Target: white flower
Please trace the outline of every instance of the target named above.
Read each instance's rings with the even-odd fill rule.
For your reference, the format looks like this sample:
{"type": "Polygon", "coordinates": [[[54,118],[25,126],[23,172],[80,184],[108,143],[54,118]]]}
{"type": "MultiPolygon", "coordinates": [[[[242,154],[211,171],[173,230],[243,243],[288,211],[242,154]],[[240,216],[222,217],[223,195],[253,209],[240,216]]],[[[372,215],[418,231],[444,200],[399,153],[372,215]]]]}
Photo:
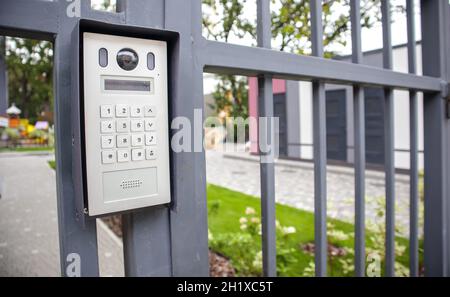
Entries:
{"type": "Polygon", "coordinates": [[[247,207],[245,211],[245,214],[248,215],[252,215],[256,213],[255,209],[251,207],[247,207]]]}
{"type": "Polygon", "coordinates": [[[275,222],[276,228],[281,228],[281,225],[279,221],[277,219],[275,222]]]}
{"type": "Polygon", "coordinates": [[[296,233],[296,228],[292,226],[288,226],[290,227],[283,227],[282,230],[284,234],[292,234],[296,233]]]}
{"type": "Polygon", "coordinates": [[[246,224],[247,222],[247,218],[243,217],[241,217],[239,221],[241,225],[242,224],[246,224]]]}
{"type": "Polygon", "coordinates": [[[251,220],[252,223],[256,223],[255,224],[260,222],[259,218],[255,217],[252,217],[251,220]]]}
{"type": "Polygon", "coordinates": [[[241,230],[246,230],[247,229],[247,225],[246,224],[242,224],[240,227],[241,230]]]}
{"type": "Polygon", "coordinates": [[[335,240],[342,241],[347,240],[349,237],[346,233],[340,230],[330,230],[328,233],[329,236],[334,238],[335,240]]]}
{"type": "Polygon", "coordinates": [[[255,257],[252,264],[255,267],[262,267],[263,263],[262,262],[263,258],[262,251],[259,251],[255,256],[255,257]]]}

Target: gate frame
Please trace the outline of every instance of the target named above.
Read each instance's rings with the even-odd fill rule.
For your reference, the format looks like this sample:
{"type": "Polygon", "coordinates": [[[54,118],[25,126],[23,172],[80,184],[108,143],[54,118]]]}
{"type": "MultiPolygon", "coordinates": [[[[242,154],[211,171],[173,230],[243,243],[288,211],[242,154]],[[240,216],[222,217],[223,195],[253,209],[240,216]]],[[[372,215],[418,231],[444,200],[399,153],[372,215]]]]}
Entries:
{"type": "MultiPolygon", "coordinates": [[[[193,123],[197,110],[203,110],[203,72],[253,76],[258,76],[260,116],[269,116],[273,114],[272,78],[313,81],[314,88],[315,182],[316,272],[318,276],[326,276],[326,149],[324,107],[324,83],[352,84],[356,97],[355,123],[359,123],[357,130],[355,174],[357,235],[364,235],[364,158],[361,150],[364,146],[364,129],[360,126],[364,117],[361,90],[367,86],[384,87],[389,96],[394,88],[425,93],[425,271],[428,276],[447,276],[450,270],[449,246],[450,204],[449,200],[450,160],[446,153],[450,145],[450,128],[446,113],[450,74],[450,39],[445,33],[450,25],[449,0],[421,0],[422,14],[422,32],[438,32],[434,34],[423,34],[423,54],[424,76],[391,71],[392,55],[389,0],[382,0],[384,43],[384,69],[361,65],[361,37],[359,25],[351,36],[355,43],[352,63],[323,59],[321,7],[315,0],[311,0],[313,57],[304,56],[271,50],[270,0],[257,0],[258,47],[248,47],[207,40],[202,37],[202,0],[118,0],[116,13],[91,10],[90,0],[72,0],[80,4],[80,17],[106,22],[172,30],[180,33],[180,41],[174,60],[173,101],[169,103],[172,116],[185,116],[193,123]]],[[[74,190],[78,185],[72,181],[72,146],[71,119],[67,115],[71,113],[71,36],[79,17],[71,18],[66,11],[71,3],[65,0],[47,1],[3,0],[0,12],[0,35],[6,35],[47,40],[54,43],[54,79],[55,105],[58,214],[62,275],[72,275],[68,269],[78,253],[81,266],[81,276],[99,276],[95,220],[89,220],[83,228],[79,223],[75,209],[76,199],[74,190]]],[[[191,153],[171,153],[171,166],[174,202],[170,209],[165,207],[146,208],[124,216],[124,247],[126,276],[208,276],[208,253],[205,157],[202,151],[191,153]]],[[[276,276],[275,223],[275,184],[273,163],[261,162],[261,184],[263,271],[266,276],[276,276]]],[[[388,276],[394,275],[394,217],[393,130],[388,128],[386,150],[387,238],[386,244],[387,252],[386,270],[388,276]]],[[[357,275],[364,276],[364,242],[357,240],[357,275]]],[[[358,24],[359,0],[351,0],[352,22],[358,24]]],[[[193,137],[203,137],[201,122],[191,128],[193,137]]],[[[270,138],[273,134],[273,127],[269,125],[262,132],[270,138]]],[[[393,116],[391,112],[387,124],[391,128],[393,116]]],[[[417,155],[410,158],[416,163],[417,155]]],[[[387,103],[393,104],[390,95],[387,103]]]]}

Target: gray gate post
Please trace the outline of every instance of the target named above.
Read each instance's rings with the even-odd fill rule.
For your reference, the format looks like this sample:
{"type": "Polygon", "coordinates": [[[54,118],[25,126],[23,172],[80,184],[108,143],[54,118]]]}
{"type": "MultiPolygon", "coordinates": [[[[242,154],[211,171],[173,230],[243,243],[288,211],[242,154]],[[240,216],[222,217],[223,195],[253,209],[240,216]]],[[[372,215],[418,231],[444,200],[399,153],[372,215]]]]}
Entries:
{"type": "Polygon", "coordinates": [[[0,116],[6,113],[6,109],[8,108],[8,85],[7,77],[6,54],[6,39],[4,36],[0,36],[0,116]]]}
{"type": "MultiPolygon", "coordinates": [[[[59,29],[54,44],[54,78],[55,108],[56,172],[58,219],[58,223],[60,243],[60,255],[61,275],[66,276],[99,276],[97,248],[96,225],[95,219],[87,220],[84,229],[79,222],[75,210],[75,204],[74,185],[72,179],[72,135],[66,131],[72,131],[71,126],[71,112],[71,58],[72,52],[71,35],[78,19],[67,15],[67,6],[71,3],[64,0],[58,0],[59,29]]],[[[84,1],[81,12],[83,16],[88,13],[88,1],[84,1]]]]}
{"type": "MultiPolygon", "coordinates": [[[[447,254],[446,223],[448,196],[447,187],[448,177],[447,158],[448,160],[447,137],[449,122],[446,116],[446,105],[442,93],[425,93],[424,98],[424,141],[425,171],[424,183],[425,201],[424,250],[425,272],[427,276],[446,276],[447,254]]],[[[422,42],[423,74],[444,79],[447,77],[446,68],[448,56],[446,50],[448,33],[445,29],[446,19],[448,15],[448,0],[439,0],[433,1],[421,0],[422,26],[422,42]]]]}
{"type": "Polygon", "coordinates": [[[167,29],[176,31],[180,33],[180,42],[179,47],[173,58],[173,70],[172,101],[169,105],[173,117],[179,116],[188,118],[191,122],[191,130],[193,137],[192,145],[195,151],[172,154],[172,198],[175,203],[170,214],[171,244],[173,276],[209,276],[208,255],[208,238],[206,192],[206,173],[205,156],[203,148],[203,72],[202,55],[205,41],[202,35],[202,23],[201,0],[165,0],[165,25],[167,29]]]}

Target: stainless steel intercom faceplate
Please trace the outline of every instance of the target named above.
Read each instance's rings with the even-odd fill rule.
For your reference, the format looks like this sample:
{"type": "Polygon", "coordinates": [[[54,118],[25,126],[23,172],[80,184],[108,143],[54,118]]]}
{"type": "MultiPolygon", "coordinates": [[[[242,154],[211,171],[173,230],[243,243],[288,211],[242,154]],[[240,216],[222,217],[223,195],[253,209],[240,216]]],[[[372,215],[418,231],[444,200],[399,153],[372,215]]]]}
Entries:
{"type": "Polygon", "coordinates": [[[85,167],[85,192],[87,196],[88,216],[94,216],[167,203],[171,201],[170,189],[168,90],[167,42],[162,41],[84,32],[82,36],[82,47],[83,87],[81,101],[83,115],[81,128],[83,131],[85,167]]]}

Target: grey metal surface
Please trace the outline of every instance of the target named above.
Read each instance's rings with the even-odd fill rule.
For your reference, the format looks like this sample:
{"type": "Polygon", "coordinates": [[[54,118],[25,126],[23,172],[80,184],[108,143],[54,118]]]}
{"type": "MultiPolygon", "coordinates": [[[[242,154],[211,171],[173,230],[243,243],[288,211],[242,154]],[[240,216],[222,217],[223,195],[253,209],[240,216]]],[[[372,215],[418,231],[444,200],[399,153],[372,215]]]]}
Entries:
{"type": "Polygon", "coordinates": [[[319,79],[323,81],[344,84],[360,84],[366,86],[384,86],[401,89],[408,89],[438,92],[441,87],[441,79],[411,75],[364,65],[359,65],[338,61],[269,50],[205,40],[201,52],[202,60],[205,65],[205,72],[228,74],[237,74],[251,76],[267,73],[272,73],[275,78],[298,80],[310,80],[319,79]]]}
{"type": "MultiPolygon", "coordinates": [[[[327,150],[326,137],[326,107],[325,86],[323,81],[313,81],[313,129],[315,189],[315,246],[315,270],[316,276],[327,276],[327,230],[326,197],[327,193],[326,186],[326,168],[327,158],[326,154],[327,150]]],[[[311,29],[312,51],[313,55],[317,57],[323,57],[323,36],[322,13],[322,5],[320,1],[310,0],[311,14],[311,29]]]]}
{"type": "MultiPolygon", "coordinates": [[[[410,91],[410,231],[409,246],[410,276],[415,277],[419,276],[419,206],[418,208],[419,199],[418,176],[419,176],[418,167],[418,99],[417,92],[413,91],[410,91]]],[[[416,55],[415,5],[413,0],[406,0],[407,20],[408,50],[408,71],[412,74],[416,74],[417,68],[416,62],[417,54],[416,55]]]]}
{"type": "MultiPolygon", "coordinates": [[[[259,135],[258,139],[261,157],[260,166],[261,194],[261,210],[262,234],[263,272],[264,276],[276,276],[277,271],[276,258],[276,227],[275,222],[276,218],[275,211],[275,187],[274,164],[272,156],[273,151],[270,151],[268,145],[272,144],[274,139],[274,123],[272,119],[274,115],[274,105],[272,79],[271,75],[258,76],[258,109],[259,117],[266,119],[266,124],[259,125],[259,135]]],[[[257,2],[257,42],[259,47],[270,49],[271,45],[271,25],[270,0],[261,0],[257,2]]],[[[272,146],[271,150],[275,149],[272,146]]]]}
{"type": "MultiPolygon", "coordinates": [[[[354,132],[355,154],[354,158],[355,176],[355,276],[360,277],[365,276],[365,189],[365,169],[366,165],[365,132],[365,118],[364,89],[358,85],[353,85],[354,114],[354,132]]],[[[350,10],[352,29],[352,62],[358,64],[362,62],[361,29],[360,4],[360,0],[350,0],[351,12],[350,10]]]]}
{"type": "Polygon", "coordinates": [[[18,36],[26,38],[32,38],[53,41],[55,35],[59,33],[60,23],[59,17],[61,12],[63,19],[66,17],[66,12],[65,8],[67,4],[66,1],[51,1],[7,0],[1,2],[0,19],[0,30],[2,31],[2,35],[14,36],[18,36]],[[64,11],[61,10],[64,6],[64,11]]]}
{"type": "MultiPolygon", "coordinates": [[[[61,0],[57,3],[58,7],[57,15],[59,16],[60,22],[56,29],[58,29],[54,44],[54,76],[55,112],[56,164],[57,194],[58,200],[58,214],[60,241],[61,271],[63,275],[67,275],[66,270],[70,263],[66,258],[73,253],[79,254],[81,262],[81,276],[99,276],[97,248],[96,226],[95,219],[87,219],[84,227],[79,223],[74,205],[77,198],[74,194],[74,185],[72,181],[72,135],[66,131],[71,131],[71,118],[66,115],[71,114],[71,82],[72,76],[71,57],[72,53],[71,34],[76,25],[77,19],[67,17],[66,10],[67,3],[61,0]]],[[[82,14],[86,12],[83,6],[82,14]]]]}
{"type": "Polygon", "coordinates": [[[6,39],[4,36],[0,36],[0,116],[6,114],[6,110],[8,107],[8,91],[7,72],[7,68],[5,56],[6,54],[6,39]]]}
{"type": "MultiPolygon", "coordinates": [[[[385,160],[384,164],[385,168],[386,206],[386,236],[385,259],[385,275],[389,277],[395,276],[395,173],[394,128],[394,103],[393,90],[386,87],[384,91],[385,95],[385,160]]],[[[382,21],[383,33],[383,67],[386,69],[392,69],[392,47],[391,24],[391,0],[381,0],[382,21]]]]}
{"type": "MultiPolygon", "coordinates": [[[[170,214],[172,271],[173,276],[209,276],[208,253],[208,227],[207,220],[205,155],[203,149],[193,153],[187,152],[173,153],[171,158],[173,175],[172,182],[172,197],[175,202],[170,214]]],[[[180,42],[178,50],[174,56],[171,70],[174,74],[173,85],[168,88],[172,90],[172,101],[170,107],[172,117],[183,116],[189,118],[193,124],[193,120],[197,113],[202,116],[203,102],[203,65],[200,61],[199,50],[202,46],[201,29],[201,0],[165,0],[165,28],[180,32],[180,42]]],[[[193,144],[197,149],[202,148],[203,124],[197,120],[196,125],[192,125],[192,132],[194,136],[201,143],[193,144]]]]}
{"type": "MultiPolygon", "coordinates": [[[[425,211],[424,234],[424,265],[426,276],[447,276],[446,266],[448,259],[448,250],[446,237],[447,233],[446,219],[448,215],[446,207],[449,201],[448,190],[446,184],[448,180],[448,171],[445,160],[448,160],[448,153],[447,142],[449,123],[445,116],[446,105],[440,93],[424,93],[424,145],[425,157],[424,180],[424,201],[425,211]]],[[[444,26],[448,17],[448,1],[444,0],[434,1],[421,0],[421,16],[422,32],[434,32],[434,34],[422,34],[422,40],[423,74],[431,76],[444,78],[448,77],[446,71],[446,61],[449,57],[446,49],[448,36],[448,32],[444,26]]]]}

